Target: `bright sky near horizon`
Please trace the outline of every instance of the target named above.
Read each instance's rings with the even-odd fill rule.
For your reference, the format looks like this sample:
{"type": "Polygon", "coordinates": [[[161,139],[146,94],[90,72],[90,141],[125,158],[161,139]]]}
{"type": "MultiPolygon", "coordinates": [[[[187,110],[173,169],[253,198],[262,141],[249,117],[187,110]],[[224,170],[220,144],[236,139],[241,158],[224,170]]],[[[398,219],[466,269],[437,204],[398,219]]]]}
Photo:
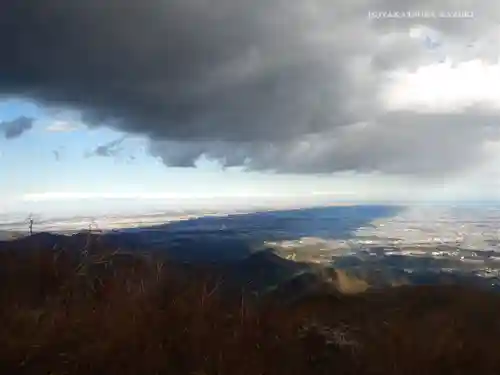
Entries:
{"type": "MultiPolygon", "coordinates": [[[[471,17],[427,24],[429,20],[415,19],[391,29],[388,19],[368,20],[369,1],[364,1],[366,10],[345,10],[357,23],[359,34],[351,35],[348,23],[335,25],[322,10],[326,2],[313,0],[317,7],[290,10],[288,25],[279,39],[290,41],[290,51],[278,56],[262,35],[277,35],[273,24],[243,31],[234,38],[251,39],[260,49],[238,51],[239,43],[227,47],[235,59],[227,62],[223,51],[208,52],[203,47],[221,38],[207,20],[210,35],[194,37],[179,25],[179,41],[191,42],[188,57],[207,64],[182,72],[185,56],[168,55],[168,68],[179,69],[178,78],[157,69],[153,62],[131,59],[130,66],[116,72],[130,97],[110,90],[115,81],[103,75],[112,54],[80,66],[59,79],[51,68],[32,69],[22,48],[12,49],[13,62],[0,63],[0,94],[0,213],[40,211],[54,213],[104,212],[109,209],[151,210],[157,203],[203,198],[222,205],[230,199],[243,204],[264,199],[288,200],[291,204],[314,201],[489,200],[500,198],[500,123],[500,27],[491,19],[481,27],[489,3],[476,2],[471,17]],[[78,73],[103,82],[100,88],[73,79],[78,73]],[[129,80],[128,70],[140,66],[153,73],[129,80]],[[273,80],[262,98],[261,85],[264,79],[273,80]],[[304,20],[299,40],[292,25],[304,20]],[[354,37],[352,43],[334,38],[340,34],[354,37]],[[341,95],[331,88],[338,83],[347,89],[341,95]],[[35,70],[41,80],[24,81],[35,70]],[[312,96],[288,94],[302,89],[312,96]],[[205,76],[192,78],[199,67],[205,76]],[[334,76],[340,72],[347,78],[341,82],[334,76]],[[302,121],[315,129],[299,127],[302,121]],[[222,100],[212,99],[216,92],[222,100]],[[14,70],[20,65],[26,72],[14,70]],[[313,96],[322,89],[322,97],[313,96]]],[[[106,53],[92,44],[100,34],[91,34],[91,44],[78,45],[85,52],[106,53]]],[[[144,52],[152,59],[163,59],[161,45],[144,52]]],[[[118,31],[134,17],[127,12],[115,22],[118,31]]],[[[244,21],[254,27],[265,15],[254,13],[244,21]]],[[[60,53],[71,55],[71,45],[61,45],[60,53]]],[[[136,41],[129,36],[124,43],[133,51],[136,41]]],[[[177,10],[190,19],[193,8],[177,10]]],[[[236,19],[242,15],[231,10],[225,15],[236,19]]],[[[60,55],[53,54],[38,51],[45,59],[60,55]]],[[[103,43],[114,42],[109,35],[103,35],[103,43]]],[[[499,12],[491,5],[494,18],[499,12]]],[[[19,18],[19,26],[28,21],[19,18]]]]}

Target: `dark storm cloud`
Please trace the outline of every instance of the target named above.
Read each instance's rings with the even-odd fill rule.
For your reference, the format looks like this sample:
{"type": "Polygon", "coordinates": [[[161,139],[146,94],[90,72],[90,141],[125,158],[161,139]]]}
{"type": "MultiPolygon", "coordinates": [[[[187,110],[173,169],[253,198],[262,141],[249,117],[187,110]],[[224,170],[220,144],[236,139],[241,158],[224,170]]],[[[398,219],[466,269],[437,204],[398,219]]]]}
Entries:
{"type": "Polygon", "coordinates": [[[0,15],[0,43],[4,57],[0,62],[0,86],[6,92],[36,97],[42,101],[71,104],[85,111],[84,119],[92,123],[114,120],[114,125],[128,131],[175,139],[211,138],[228,140],[281,138],[290,135],[297,135],[349,122],[357,117],[355,108],[346,108],[343,98],[354,89],[346,78],[346,67],[331,50],[318,51],[323,47],[308,40],[316,19],[304,14],[305,10],[284,0],[228,1],[172,0],[137,0],[51,0],[43,2],[7,1],[0,15]]]}
{"type": "Polygon", "coordinates": [[[0,122],[0,132],[4,135],[5,139],[12,139],[20,137],[24,133],[32,129],[34,120],[25,116],[21,116],[13,120],[0,122]]]}
{"type": "MultiPolygon", "coordinates": [[[[410,40],[406,31],[416,20],[376,21],[368,20],[368,11],[426,7],[455,10],[451,1],[397,2],[393,0],[376,1],[276,0],[48,0],[3,0],[0,15],[0,90],[3,94],[29,97],[51,106],[64,106],[82,111],[84,121],[93,126],[105,124],[126,132],[146,135],[151,141],[150,152],[170,165],[191,167],[202,154],[217,160],[226,166],[246,165],[250,168],[314,173],[353,170],[409,171],[434,173],[436,168],[460,168],[465,161],[461,150],[467,146],[471,156],[479,155],[482,143],[481,133],[464,131],[456,141],[443,143],[425,157],[443,160],[435,165],[421,158],[421,154],[408,147],[410,134],[420,147],[435,133],[448,126],[435,130],[436,123],[423,125],[422,121],[446,121],[447,117],[424,118],[418,114],[406,113],[403,118],[416,127],[397,128],[394,122],[398,115],[385,115],[377,93],[387,71],[402,66],[414,67],[431,60],[425,44],[410,40]],[[353,131],[353,123],[371,122],[366,129],[353,131]],[[393,30],[401,33],[388,40],[384,36],[393,30]]],[[[460,37],[464,32],[483,31],[486,26],[454,20],[417,20],[460,37]]],[[[468,1],[461,7],[485,13],[488,26],[493,21],[490,10],[499,9],[489,1],[468,1]]],[[[92,154],[111,157],[120,143],[99,146],[92,154]]]]}

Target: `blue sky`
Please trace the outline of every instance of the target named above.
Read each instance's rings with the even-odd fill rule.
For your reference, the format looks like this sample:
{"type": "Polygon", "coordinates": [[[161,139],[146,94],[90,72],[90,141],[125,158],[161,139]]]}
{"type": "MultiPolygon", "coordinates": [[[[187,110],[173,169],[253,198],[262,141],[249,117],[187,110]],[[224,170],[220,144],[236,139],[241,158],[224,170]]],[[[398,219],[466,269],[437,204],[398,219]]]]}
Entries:
{"type": "MultiPolygon", "coordinates": [[[[105,127],[89,128],[80,122],[78,113],[48,109],[29,101],[17,100],[7,100],[0,103],[0,121],[9,121],[22,116],[35,118],[34,127],[15,139],[0,138],[0,194],[4,197],[3,210],[11,212],[37,210],[40,206],[44,211],[58,212],[70,206],[76,211],[84,208],[98,211],[102,206],[104,197],[125,197],[137,194],[145,196],[170,195],[174,196],[215,197],[223,202],[225,197],[237,196],[243,201],[257,199],[261,196],[279,196],[295,195],[303,197],[334,192],[337,200],[345,199],[349,191],[356,189],[356,181],[351,180],[348,185],[330,176],[272,175],[268,173],[246,172],[236,168],[224,170],[211,161],[200,161],[197,168],[169,168],[146,152],[146,140],[136,137],[128,137],[122,142],[123,149],[116,157],[88,156],[99,146],[121,138],[124,134],[105,127]],[[86,200],[77,199],[83,195],[89,195],[86,200]],[[60,198],[66,194],[66,199],[60,198]]],[[[137,206],[136,202],[124,202],[125,207],[137,206]]]]}
{"type": "Polygon", "coordinates": [[[31,116],[37,119],[33,129],[13,140],[2,139],[0,166],[3,180],[8,183],[2,185],[2,193],[8,196],[17,196],[31,193],[58,192],[133,193],[141,192],[160,193],[166,190],[179,193],[220,193],[226,189],[230,193],[236,193],[238,189],[249,188],[261,193],[277,191],[285,187],[289,190],[300,190],[305,180],[299,176],[276,176],[271,185],[268,180],[270,175],[258,173],[247,173],[237,170],[222,171],[216,164],[207,161],[201,162],[198,168],[168,168],[159,161],[145,152],[146,141],[138,137],[127,138],[122,144],[124,149],[115,157],[102,157],[95,155],[87,155],[99,146],[121,138],[125,134],[104,127],[90,129],[79,123],[77,116],[69,114],[60,114],[53,116],[30,103],[19,101],[10,101],[0,104],[0,121],[10,120],[21,116],[31,116]],[[51,126],[58,125],[62,122],[70,124],[72,129],[61,131],[50,131],[51,126]],[[53,150],[59,151],[60,155],[59,161],[54,155],[53,150]]]}

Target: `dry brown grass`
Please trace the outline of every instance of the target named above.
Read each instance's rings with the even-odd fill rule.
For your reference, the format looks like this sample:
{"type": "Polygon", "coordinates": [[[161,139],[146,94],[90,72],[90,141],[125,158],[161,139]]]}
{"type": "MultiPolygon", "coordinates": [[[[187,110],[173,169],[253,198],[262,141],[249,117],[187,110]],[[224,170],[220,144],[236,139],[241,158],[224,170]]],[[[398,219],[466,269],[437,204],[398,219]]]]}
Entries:
{"type": "Polygon", "coordinates": [[[16,249],[0,251],[0,374],[107,374],[218,374],[222,375],[295,374],[500,374],[500,322],[497,318],[500,307],[500,297],[494,294],[451,287],[402,287],[380,292],[369,292],[356,295],[343,295],[330,291],[311,295],[286,306],[270,301],[256,306],[243,297],[237,300],[225,298],[220,292],[217,272],[207,267],[187,267],[140,256],[95,252],[85,264],[77,252],[48,249],[20,251],[16,249]]]}

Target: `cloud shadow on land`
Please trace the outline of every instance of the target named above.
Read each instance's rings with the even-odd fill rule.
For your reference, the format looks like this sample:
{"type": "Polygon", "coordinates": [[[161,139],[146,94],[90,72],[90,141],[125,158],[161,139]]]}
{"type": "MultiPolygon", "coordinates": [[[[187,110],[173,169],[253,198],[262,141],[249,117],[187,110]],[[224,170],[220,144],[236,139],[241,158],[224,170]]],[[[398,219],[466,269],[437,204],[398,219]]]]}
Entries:
{"type": "Polygon", "coordinates": [[[377,219],[395,216],[403,208],[396,206],[385,206],[368,205],[364,206],[352,206],[326,207],[229,215],[224,217],[206,217],[176,222],[145,228],[137,228],[120,230],[108,235],[121,246],[140,249],[142,247],[154,248],[165,252],[171,258],[184,261],[211,261],[215,262],[230,261],[237,261],[251,254],[266,241],[297,240],[304,237],[316,237],[326,239],[347,239],[353,237],[353,232],[377,219]]]}

